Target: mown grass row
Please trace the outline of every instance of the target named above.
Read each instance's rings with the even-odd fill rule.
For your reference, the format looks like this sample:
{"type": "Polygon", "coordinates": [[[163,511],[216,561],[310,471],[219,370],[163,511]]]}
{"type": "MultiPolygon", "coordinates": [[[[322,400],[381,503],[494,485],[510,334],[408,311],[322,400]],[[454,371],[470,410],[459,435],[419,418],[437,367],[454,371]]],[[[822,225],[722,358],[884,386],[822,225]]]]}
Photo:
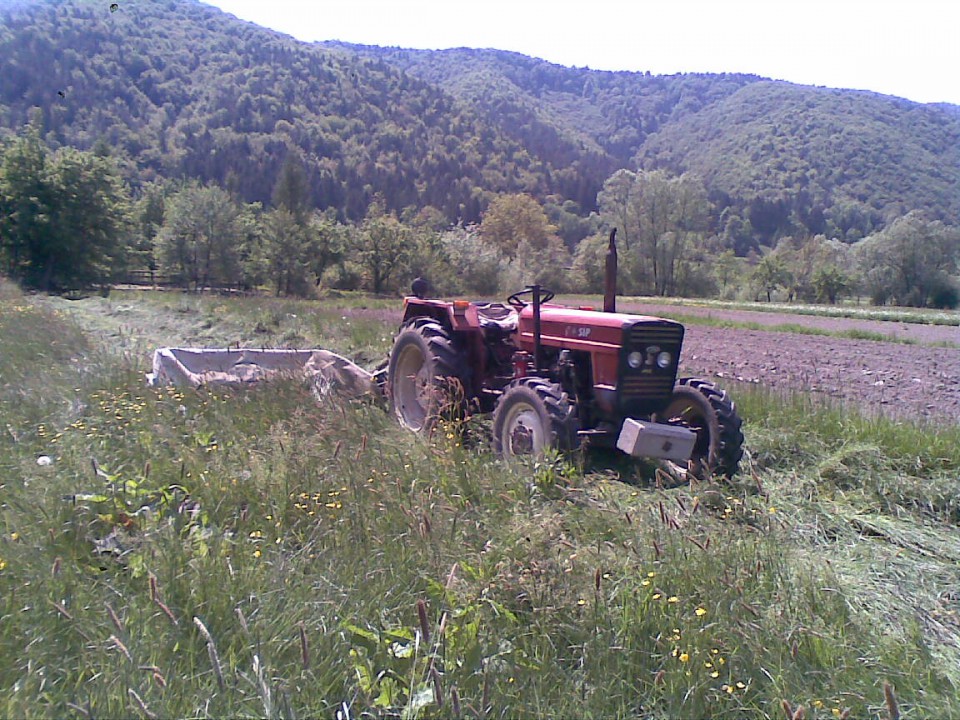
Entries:
{"type": "MultiPolygon", "coordinates": [[[[142,357],[101,352],[68,316],[8,291],[0,297],[0,618],[0,716],[319,716],[403,715],[407,717],[776,717],[783,701],[805,707],[807,717],[884,716],[888,682],[906,715],[956,716],[958,620],[948,598],[959,579],[954,547],[960,479],[960,430],[869,420],[747,387],[734,389],[748,428],[749,456],[741,484],[658,490],[650,467],[562,457],[523,467],[506,467],[453,426],[424,441],[401,433],[376,403],[316,403],[309,388],[285,382],[242,392],[144,387],[142,357]]],[[[347,352],[379,354],[392,329],[383,321],[327,307],[302,320],[304,341],[347,352]]],[[[306,308],[224,301],[215,314],[153,307],[150,321],[202,314],[211,337],[252,331],[272,313],[282,313],[281,332],[306,308]]]]}
{"type": "MultiPolygon", "coordinates": [[[[765,332],[781,332],[811,336],[835,337],[840,338],[911,345],[919,344],[916,339],[856,328],[835,330],[813,327],[796,323],[779,323],[772,325],[753,322],[678,313],[670,313],[670,318],[685,325],[693,325],[722,328],[754,330],[765,332]]],[[[945,347],[957,347],[957,343],[943,341],[931,345],[945,347]]]]}
{"type": "Polygon", "coordinates": [[[701,307],[775,313],[858,319],[905,323],[954,326],[960,326],[960,310],[936,310],[924,308],[889,307],[878,307],[849,302],[836,305],[806,304],[798,303],[756,303],[733,301],[703,299],[644,297],[623,297],[623,302],[646,302],[661,305],[695,305],[701,307]]]}

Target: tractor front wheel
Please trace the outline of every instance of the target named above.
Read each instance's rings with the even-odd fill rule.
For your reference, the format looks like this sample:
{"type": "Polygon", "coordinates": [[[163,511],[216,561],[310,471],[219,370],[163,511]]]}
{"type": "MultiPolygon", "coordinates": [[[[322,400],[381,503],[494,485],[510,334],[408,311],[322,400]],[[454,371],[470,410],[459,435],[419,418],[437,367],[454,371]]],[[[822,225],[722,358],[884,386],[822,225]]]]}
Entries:
{"type": "Polygon", "coordinates": [[[462,404],[462,384],[457,373],[458,355],[449,332],[435,320],[417,319],[405,326],[396,337],[389,361],[387,377],[387,392],[390,408],[402,426],[414,432],[429,433],[441,417],[458,415],[457,410],[462,404]]]}
{"type": "Polygon", "coordinates": [[[741,430],[742,421],[737,413],[735,405],[726,393],[711,382],[693,378],[680,378],[675,388],[673,396],[668,406],[654,418],[658,422],[662,422],[687,428],[696,432],[697,436],[692,455],[685,469],[668,463],[668,469],[683,477],[688,472],[702,478],[716,475],[732,478],[737,471],[743,454],[744,437],[741,430]]]}
{"type": "Polygon", "coordinates": [[[526,455],[541,456],[547,450],[556,448],[562,451],[574,450],[578,446],[577,421],[574,407],[568,396],[559,385],[540,378],[523,378],[513,382],[500,397],[493,414],[493,441],[495,453],[502,457],[509,458],[526,455]]]}

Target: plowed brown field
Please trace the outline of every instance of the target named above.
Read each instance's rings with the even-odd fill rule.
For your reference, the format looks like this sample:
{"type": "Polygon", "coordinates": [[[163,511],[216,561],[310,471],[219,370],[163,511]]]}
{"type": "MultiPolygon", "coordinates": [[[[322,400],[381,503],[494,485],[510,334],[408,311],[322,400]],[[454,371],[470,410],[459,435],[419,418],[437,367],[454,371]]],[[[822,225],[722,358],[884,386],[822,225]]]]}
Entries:
{"type": "Polygon", "coordinates": [[[891,342],[783,332],[688,324],[681,364],[681,374],[758,383],[778,390],[807,392],[836,399],[849,407],[893,417],[924,418],[960,424],[960,333],[959,327],[926,325],[668,305],[661,306],[623,302],[618,307],[621,311],[661,315],[704,315],[715,319],[768,325],[799,324],[835,333],[853,329],[890,336],[891,342]],[[932,343],[953,343],[952,347],[933,346],[932,343]]]}

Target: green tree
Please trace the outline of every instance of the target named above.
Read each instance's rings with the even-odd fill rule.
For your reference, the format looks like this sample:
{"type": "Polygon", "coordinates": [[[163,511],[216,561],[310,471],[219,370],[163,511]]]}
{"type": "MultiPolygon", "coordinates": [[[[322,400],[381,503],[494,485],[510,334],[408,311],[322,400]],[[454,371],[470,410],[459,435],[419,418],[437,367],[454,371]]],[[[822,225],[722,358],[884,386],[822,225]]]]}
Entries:
{"type": "Polygon", "coordinates": [[[715,277],[720,286],[721,292],[725,292],[730,285],[738,278],[741,272],[740,268],[743,261],[737,258],[733,250],[727,249],[715,256],[712,260],[712,266],[715,277]]]}
{"type": "Polygon", "coordinates": [[[104,283],[122,271],[127,249],[124,242],[129,218],[129,196],[110,159],[66,147],[52,154],[42,144],[35,126],[31,126],[18,137],[4,153],[0,170],[0,260],[8,273],[41,290],[66,289],[104,283]]]}
{"type": "Polygon", "coordinates": [[[302,296],[306,295],[313,285],[310,269],[310,244],[307,229],[297,221],[296,216],[285,207],[281,207],[265,214],[261,219],[263,251],[269,277],[277,296],[282,294],[302,296]]]}
{"type": "Polygon", "coordinates": [[[590,293],[602,293],[604,289],[605,260],[608,246],[608,234],[599,233],[585,238],[578,243],[573,254],[571,273],[571,289],[577,292],[590,293]]]}
{"type": "Polygon", "coordinates": [[[296,223],[302,227],[306,226],[313,208],[311,189],[302,158],[297,150],[291,148],[288,152],[273,190],[272,199],[275,207],[287,210],[293,217],[296,223]]]}
{"type": "Polygon", "coordinates": [[[135,268],[144,268],[154,271],[158,268],[155,247],[158,235],[163,224],[163,217],[167,191],[164,184],[158,182],[145,184],[141,189],[132,211],[133,222],[131,246],[131,266],[135,268]]]}
{"type": "Polygon", "coordinates": [[[52,226],[44,262],[43,289],[53,286],[66,287],[73,285],[85,286],[103,282],[120,275],[126,268],[127,247],[126,238],[129,227],[129,197],[110,159],[70,148],[63,148],[54,155],[50,177],[52,189],[52,226]]]}
{"type": "Polygon", "coordinates": [[[331,208],[322,213],[315,213],[308,230],[311,236],[310,253],[310,266],[318,284],[327,269],[341,263],[351,243],[353,235],[351,228],[337,221],[336,214],[331,208]]]}
{"type": "Polygon", "coordinates": [[[840,296],[848,291],[852,285],[852,279],[844,270],[835,265],[831,264],[818,267],[813,274],[812,283],[818,302],[827,302],[831,304],[836,304],[840,296]]]}
{"type": "Polygon", "coordinates": [[[886,302],[889,298],[901,305],[922,307],[935,304],[934,299],[952,286],[951,276],[957,272],[960,261],[960,228],[947,225],[940,221],[930,221],[921,214],[915,212],[899,218],[884,230],[858,243],[856,247],[857,254],[866,269],[865,278],[868,291],[875,302],[886,302]]]}
{"type": "Polygon", "coordinates": [[[164,222],[158,237],[159,253],[162,269],[176,277],[182,285],[199,289],[218,284],[237,284],[242,280],[241,249],[245,236],[243,209],[219,186],[203,186],[194,183],[188,185],[171,197],[165,205],[164,222]]]}
{"type": "Polygon", "coordinates": [[[396,281],[399,272],[409,260],[412,243],[411,233],[394,215],[385,213],[380,202],[374,201],[368,210],[367,216],[357,231],[356,242],[356,258],[363,271],[368,289],[377,294],[381,294],[391,287],[391,282],[396,281]]]}
{"type": "Polygon", "coordinates": [[[704,242],[710,206],[703,184],[688,173],[675,178],[663,171],[634,172],[622,170],[610,177],[598,197],[602,216],[610,224],[624,231],[624,268],[635,289],[660,295],[675,294],[679,288],[679,280],[688,274],[689,252],[704,242]]]}
{"type": "Polygon", "coordinates": [[[0,255],[6,274],[27,280],[29,275],[42,274],[43,270],[33,266],[35,249],[42,246],[49,227],[49,211],[52,191],[47,180],[47,166],[48,152],[40,140],[39,132],[33,127],[29,127],[4,150],[0,174],[0,255]]]}
{"type": "Polygon", "coordinates": [[[479,230],[481,238],[486,242],[498,248],[503,255],[513,259],[522,243],[535,251],[547,250],[556,236],[556,227],[551,225],[543,208],[534,198],[526,194],[503,194],[493,199],[483,216],[479,230]]]}
{"type": "Polygon", "coordinates": [[[494,295],[502,289],[501,277],[503,268],[504,259],[498,248],[483,241],[474,227],[465,228],[459,227],[447,231],[440,236],[445,272],[442,276],[435,275],[429,279],[439,292],[454,294],[475,294],[485,296],[494,295]]]}
{"type": "Polygon", "coordinates": [[[787,237],[781,240],[773,252],[789,271],[790,282],[787,288],[790,301],[796,299],[806,302],[826,302],[835,303],[839,296],[852,287],[852,276],[846,269],[849,264],[850,247],[837,240],[828,240],[823,234],[812,237],[800,238],[787,237]]]}
{"type": "Polygon", "coordinates": [[[761,258],[751,274],[751,282],[759,291],[765,293],[768,302],[772,302],[772,293],[782,287],[787,287],[792,281],[792,275],[782,258],[775,253],[770,253],[761,258]]]}

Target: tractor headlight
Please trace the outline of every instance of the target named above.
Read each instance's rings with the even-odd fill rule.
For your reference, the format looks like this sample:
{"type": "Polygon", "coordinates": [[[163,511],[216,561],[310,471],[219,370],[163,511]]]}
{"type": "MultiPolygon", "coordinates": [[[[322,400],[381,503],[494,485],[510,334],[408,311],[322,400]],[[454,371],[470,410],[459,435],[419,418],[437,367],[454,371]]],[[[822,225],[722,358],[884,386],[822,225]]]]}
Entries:
{"type": "Polygon", "coordinates": [[[671,366],[672,361],[672,357],[670,353],[666,351],[662,351],[657,355],[656,360],[657,365],[662,369],[666,369],[671,366]]]}
{"type": "Polygon", "coordinates": [[[630,368],[637,369],[641,367],[644,359],[643,354],[639,351],[634,351],[629,353],[627,357],[627,362],[630,368]]]}

